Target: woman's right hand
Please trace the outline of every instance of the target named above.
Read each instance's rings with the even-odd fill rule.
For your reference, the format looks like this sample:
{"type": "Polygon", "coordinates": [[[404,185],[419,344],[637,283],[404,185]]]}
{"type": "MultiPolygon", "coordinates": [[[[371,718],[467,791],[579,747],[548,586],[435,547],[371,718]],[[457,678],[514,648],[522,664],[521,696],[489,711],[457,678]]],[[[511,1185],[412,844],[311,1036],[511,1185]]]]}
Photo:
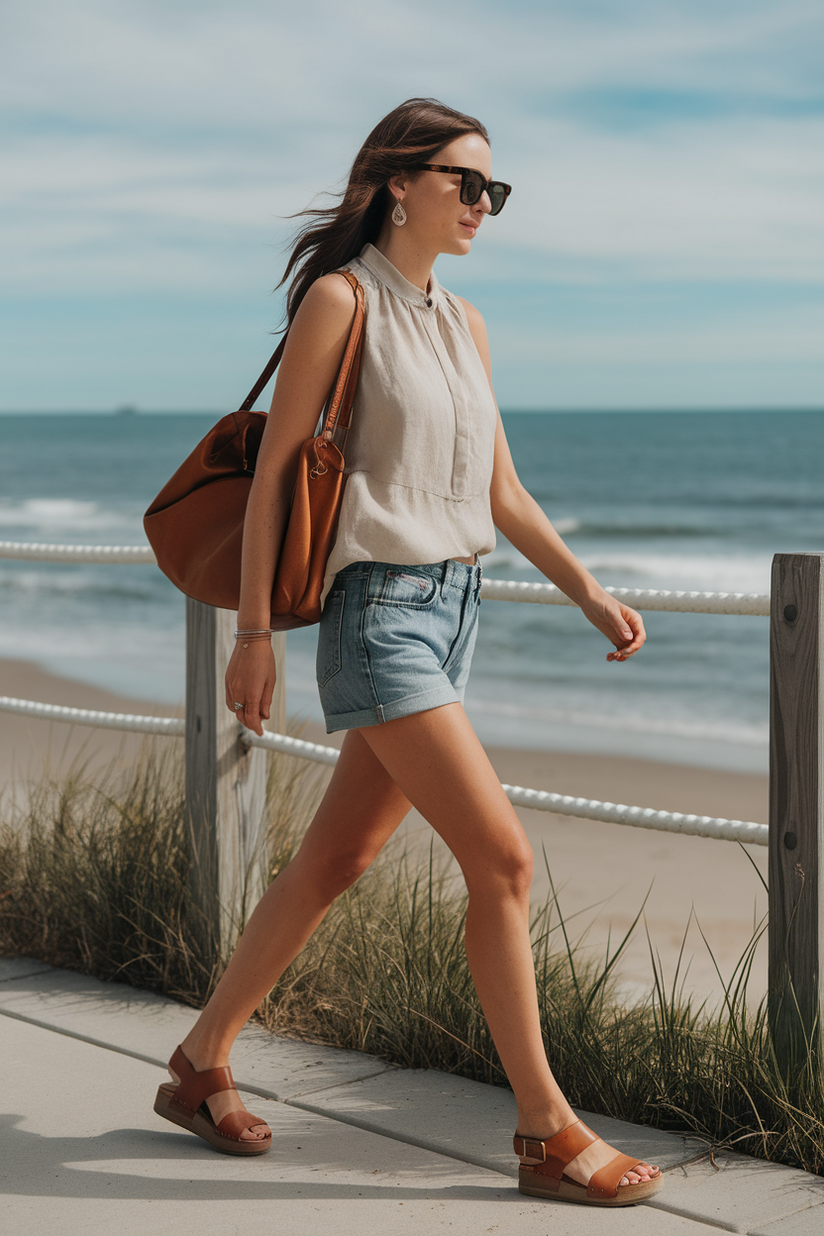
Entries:
{"type": "Polygon", "coordinates": [[[243,639],[238,639],[228,665],[225,678],[226,704],[230,711],[247,727],[260,736],[263,732],[262,721],[269,718],[276,678],[275,659],[269,640],[250,640],[245,648],[243,639]],[[235,709],[235,703],[243,703],[243,709],[235,709]]]}

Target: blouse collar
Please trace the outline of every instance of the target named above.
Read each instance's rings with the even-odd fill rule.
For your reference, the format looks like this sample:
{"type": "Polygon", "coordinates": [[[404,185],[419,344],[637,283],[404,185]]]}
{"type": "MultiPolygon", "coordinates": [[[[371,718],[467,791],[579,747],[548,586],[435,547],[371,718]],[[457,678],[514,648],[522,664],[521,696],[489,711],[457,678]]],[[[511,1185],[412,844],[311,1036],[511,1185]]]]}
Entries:
{"type": "Polygon", "coordinates": [[[366,243],[358,258],[375,277],[397,296],[411,303],[424,307],[431,308],[438,300],[439,285],[433,270],[430,279],[430,289],[428,293],[406,279],[390,261],[371,243],[366,243]]]}

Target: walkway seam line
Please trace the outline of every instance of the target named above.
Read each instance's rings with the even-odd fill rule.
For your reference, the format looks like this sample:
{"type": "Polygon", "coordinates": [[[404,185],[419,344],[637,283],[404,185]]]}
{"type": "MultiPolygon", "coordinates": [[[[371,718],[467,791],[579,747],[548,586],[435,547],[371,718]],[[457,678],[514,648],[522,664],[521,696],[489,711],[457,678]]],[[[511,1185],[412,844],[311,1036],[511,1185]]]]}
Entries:
{"type": "MultiPolygon", "coordinates": [[[[271,1094],[241,1083],[240,1089],[260,1097],[315,1114],[327,1119],[404,1144],[409,1145],[457,1162],[464,1162],[510,1181],[517,1179],[516,1168],[511,1174],[493,1167],[478,1158],[460,1154],[434,1146],[416,1138],[376,1127],[369,1122],[355,1117],[330,1112],[312,1104],[288,1097],[279,1099],[271,1094]]],[[[165,1063],[160,1062],[157,1058],[116,1046],[77,1032],[55,1027],[36,1018],[0,1008],[0,1014],[91,1045],[106,1050],[165,1068],[165,1063]]],[[[650,1205],[656,1209],[677,1215],[723,1231],[738,1231],[737,1227],[711,1221],[678,1208],[668,1207],[662,1202],[650,1201],[650,1205]]],[[[665,1174],[683,1165],[676,1164],[669,1168],[663,1169],[665,1174]]]]}
{"type": "MultiPolygon", "coordinates": [[[[713,1220],[707,1217],[687,1211],[683,1207],[673,1206],[666,1206],[663,1202],[653,1198],[646,1204],[652,1209],[666,1212],[704,1225],[708,1227],[741,1234],[742,1230],[739,1225],[726,1223],[719,1219],[713,1220]]],[[[776,1222],[788,1216],[782,1216],[776,1222]]],[[[675,1170],[671,1167],[668,1171],[675,1170]]]]}
{"type": "Polygon", "coordinates": [[[42,968],[31,972],[27,974],[18,974],[10,976],[7,978],[0,979],[0,985],[6,982],[14,982],[19,980],[44,976],[48,973],[54,973],[54,968],[50,966],[48,971],[43,970],[42,968]]]}
{"type": "MultiPolygon", "coordinates": [[[[354,1085],[382,1076],[389,1072],[401,1072],[398,1066],[387,1064],[383,1067],[370,1074],[337,1082],[332,1085],[326,1085],[299,1091],[289,1098],[298,1098],[315,1094],[319,1094],[332,1089],[339,1089],[345,1086],[354,1085]]],[[[318,1044],[309,1044],[309,1046],[319,1046],[324,1047],[330,1045],[318,1044]]]]}

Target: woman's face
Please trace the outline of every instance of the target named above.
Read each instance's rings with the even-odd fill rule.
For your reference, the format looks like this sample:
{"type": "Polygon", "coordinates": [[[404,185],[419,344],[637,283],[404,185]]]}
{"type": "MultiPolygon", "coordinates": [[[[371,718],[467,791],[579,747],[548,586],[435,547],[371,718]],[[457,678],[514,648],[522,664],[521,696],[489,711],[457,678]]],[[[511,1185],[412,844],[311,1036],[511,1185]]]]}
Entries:
{"type": "MultiPolygon", "coordinates": [[[[407,215],[404,230],[410,238],[439,253],[462,255],[469,252],[472,239],[491,205],[486,191],[474,205],[464,205],[460,199],[461,175],[428,171],[421,171],[406,179],[393,179],[389,185],[395,189],[395,196],[400,196],[407,215]]],[[[485,140],[477,134],[468,134],[456,139],[443,148],[430,161],[434,163],[476,169],[487,179],[491,178],[491,151],[485,140]]]]}

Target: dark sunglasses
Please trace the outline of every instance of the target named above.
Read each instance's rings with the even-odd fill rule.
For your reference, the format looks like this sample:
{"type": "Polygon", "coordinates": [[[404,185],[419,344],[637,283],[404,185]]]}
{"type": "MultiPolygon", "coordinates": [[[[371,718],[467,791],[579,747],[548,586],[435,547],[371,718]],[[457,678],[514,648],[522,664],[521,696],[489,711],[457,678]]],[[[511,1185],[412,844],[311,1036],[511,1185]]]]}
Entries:
{"type": "Polygon", "coordinates": [[[484,191],[488,193],[491,205],[490,215],[496,215],[500,213],[511,191],[511,186],[503,182],[486,180],[478,170],[461,167],[426,163],[418,165],[423,170],[461,175],[460,200],[465,205],[474,205],[479,201],[484,191]]]}

